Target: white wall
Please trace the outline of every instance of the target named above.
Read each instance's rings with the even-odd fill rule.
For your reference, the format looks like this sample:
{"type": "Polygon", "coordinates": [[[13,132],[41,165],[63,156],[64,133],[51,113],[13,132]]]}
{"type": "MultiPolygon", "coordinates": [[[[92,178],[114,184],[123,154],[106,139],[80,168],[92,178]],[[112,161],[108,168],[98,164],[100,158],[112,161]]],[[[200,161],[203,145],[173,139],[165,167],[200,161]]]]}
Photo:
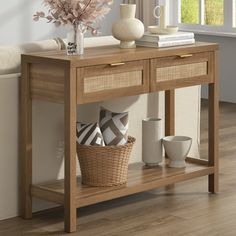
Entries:
{"type": "MultiPolygon", "coordinates": [[[[236,103],[236,91],[235,93],[236,85],[236,38],[234,37],[229,37],[200,35],[196,35],[196,39],[199,41],[208,42],[214,42],[219,43],[220,47],[219,67],[220,75],[220,100],[229,102],[236,103]]],[[[207,92],[207,88],[203,86],[202,91],[202,97],[206,98],[208,93],[207,92]]]]}
{"type": "MultiPolygon", "coordinates": [[[[66,37],[66,32],[69,30],[65,27],[61,27],[57,28],[52,24],[47,24],[45,20],[41,19],[38,23],[33,21],[33,14],[37,11],[45,10],[42,5],[42,0],[9,0],[2,2],[0,9],[0,45],[6,45],[26,42],[46,39],[58,37],[66,37]]],[[[102,35],[109,35],[111,31],[111,26],[114,19],[118,18],[119,12],[118,8],[122,0],[115,0],[112,6],[112,10],[101,23],[101,29],[102,35]]]]}
{"type": "Polygon", "coordinates": [[[19,110],[18,105],[18,76],[1,78],[0,75],[0,220],[6,218],[12,217],[16,215],[18,211],[18,167],[18,151],[19,153],[18,144],[18,114],[19,110]],[[5,125],[9,125],[7,129],[5,125]]]}

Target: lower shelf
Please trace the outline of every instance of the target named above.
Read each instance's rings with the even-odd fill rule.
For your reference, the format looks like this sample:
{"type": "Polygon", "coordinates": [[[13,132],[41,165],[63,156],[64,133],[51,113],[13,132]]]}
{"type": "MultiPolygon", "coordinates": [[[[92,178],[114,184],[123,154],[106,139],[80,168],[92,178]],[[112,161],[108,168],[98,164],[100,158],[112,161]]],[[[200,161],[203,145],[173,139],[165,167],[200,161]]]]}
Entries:
{"type": "MultiPolygon", "coordinates": [[[[124,185],[113,187],[92,187],[81,185],[79,177],[77,182],[78,184],[76,196],[76,206],[77,208],[113,199],[129,195],[154,189],[179,182],[202,176],[205,176],[214,173],[214,167],[210,167],[206,165],[190,163],[187,163],[187,167],[183,169],[169,168],[165,166],[152,167],[152,168],[144,166],[144,163],[137,163],[129,165],[128,183],[124,185]]],[[[46,200],[58,203],[64,205],[64,180],[59,180],[53,182],[41,184],[33,185],[31,189],[32,196],[46,200]]]]}

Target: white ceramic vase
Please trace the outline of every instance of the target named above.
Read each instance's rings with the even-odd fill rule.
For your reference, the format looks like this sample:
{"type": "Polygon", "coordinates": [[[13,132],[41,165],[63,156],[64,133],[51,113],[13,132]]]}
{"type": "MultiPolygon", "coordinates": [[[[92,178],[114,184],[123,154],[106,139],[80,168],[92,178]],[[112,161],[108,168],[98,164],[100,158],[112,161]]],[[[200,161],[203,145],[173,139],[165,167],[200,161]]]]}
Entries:
{"type": "Polygon", "coordinates": [[[164,135],[163,128],[163,124],[161,119],[155,118],[147,118],[142,121],[142,159],[145,164],[149,166],[153,166],[158,165],[163,161],[163,156],[162,139],[164,135]]]}
{"type": "Polygon", "coordinates": [[[135,40],[139,39],[143,36],[144,32],[144,27],[143,23],[139,20],[135,18],[136,9],[136,5],[134,4],[121,4],[120,7],[120,20],[119,20],[114,23],[113,24],[112,29],[112,33],[115,38],[121,41],[120,46],[122,48],[134,48],[136,47],[135,40]]]}
{"type": "Polygon", "coordinates": [[[81,22],[73,24],[71,29],[67,34],[67,48],[66,46],[67,55],[83,55],[84,53],[84,35],[86,31],[87,27],[81,22]]]}
{"type": "Polygon", "coordinates": [[[163,139],[163,144],[167,155],[170,161],[169,163],[169,167],[178,168],[182,168],[186,167],[186,165],[185,160],[190,150],[192,142],[192,138],[184,136],[168,136],[164,138],[163,139]]]}

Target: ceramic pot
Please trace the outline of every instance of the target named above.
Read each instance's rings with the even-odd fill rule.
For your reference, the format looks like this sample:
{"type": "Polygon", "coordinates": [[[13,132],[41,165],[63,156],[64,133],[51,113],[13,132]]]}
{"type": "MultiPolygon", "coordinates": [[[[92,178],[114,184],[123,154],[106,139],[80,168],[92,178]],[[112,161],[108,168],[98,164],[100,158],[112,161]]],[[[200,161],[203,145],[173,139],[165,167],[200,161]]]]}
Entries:
{"type": "Polygon", "coordinates": [[[163,158],[162,137],[163,139],[164,134],[163,129],[163,124],[161,119],[155,118],[147,118],[142,121],[142,159],[145,164],[149,166],[153,166],[158,165],[162,162],[163,158]]]}
{"type": "Polygon", "coordinates": [[[169,166],[171,167],[178,168],[182,168],[186,167],[186,165],[185,160],[190,150],[192,142],[192,138],[184,136],[168,136],[164,138],[163,139],[163,144],[167,155],[170,161],[169,166]]]}
{"type": "Polygon", "coordinates": [[[139,39],[143,36],[144,32],[144,27],[143,23],[139,20],[135,18],[136,9],[136,5],[134,4],[121,4],[120,7],[120,17],[121,19],[114,23],[113,24],[112,29],[112,33],[115,38],[121,41],[120,46],[122,48],[134,48],[136,47],[135,40],[139,39]]]}

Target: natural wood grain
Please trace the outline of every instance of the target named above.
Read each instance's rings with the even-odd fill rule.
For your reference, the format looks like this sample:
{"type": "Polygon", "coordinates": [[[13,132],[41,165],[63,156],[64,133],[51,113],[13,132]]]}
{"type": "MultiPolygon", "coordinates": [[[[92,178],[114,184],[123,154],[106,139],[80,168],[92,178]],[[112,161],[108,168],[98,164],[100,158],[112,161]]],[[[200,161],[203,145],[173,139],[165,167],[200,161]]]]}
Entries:
{"type": "MultiPolygon", "coordinates": [[[[165,136],[170,136],[175,135],[175,90],[169,90],[165,91],[165,136]]],[[[167,189],[172,189],[175,187],[173,182],[171,185],[167,185],[166,188],[167,189]]],[[[153,73],[152,76],[155,76],[150,79],[154,80],[155,77],[156,79],[156,73],[153,73]]],[[[167,152],[166,154],[165,152],[165,157],[168,158],[167,152]]],[[[151,83],[151,84],[155,86],[156,81],[153,83],[155,84],[151,83]]],[[[151,89],[153,89],[152,87],[151,89]]],[[[156,64],[155,65],[156,67],[156,64]]]]}
{"type": "Polygon", "coordinates": [[[47,100],[52,102],[63,103],[64,101],[64,83],[65,71],[64,66],[60,66],[49,64],[44,64],[40,63],[38,64],[32,64],[30,68],[30,75],[31,95],[32,99],[40,99],[47,100]]]}
{"type": "Polygon", "coordinates": [[[21,135],[20,142],[20,161],[19,159],[20,167],[20,187],[21,191],[20,194],[20,204],[21,216],[26,219],[32,218],[32,197],[30,192],[30,188],[32,183],[32,101],[30,97],[30,92],[29,71],[30,65],[22,59],[22,74],[20,82],[20,88],[21,86],[20,95],[20,137],[21,135]]]}
{"type": "Polygon", "coordinates": [[[65,232],[76,232],[76,217],[77,219],[75,204],[76,206],[76,197],[75,199],[76,191],[76,127],[77,115],[76,108],[77,110],[76,95],[76,68],[66,68],[66,72],[64,81],[65,85],[65,103],[64,101],[65,107],[64,111],[65,121],[65,180],[64,184],[65,192],[64,200],[65,218],[65,232]]]}
{"type": "MultiPolygon", "coordinates": [[[[64,205],[64,193],[61,193],[57,192],[52,189],[43,187],[36,185],[32,185],[31,188],[31,194],[33,197],[37,197],[37,198],[45,200],[51,202],[57,203],[63,205],[64,205]]],[[[64,185],[64,182],[63,183],[64,185]]],[[[63,187],[64,189],[64,186],[63,187]]]]}
{"type": "Polygon", "coordinates": [[[117,46],[109,46],[90,48],[85,49],[85,54],[81,56],[67,56],[65,51],[44,52],[40,52],[36,54],[29,54],[28,58],[31,62],[36,63],[40,63],[43,61],[56,64],[61,63],[66,61],[71,63],[71,67],[82,67],[98,65],[109,64],[120,62],[124,62],[142,60],[154,58],[165,57],[176,55],[190,54],[202,52],[207,52],[216,50],[220,47],[214,43],[209,43],[197,42],[196,44],[190,45],[181,46],[165,48],[155,48],[139,47],[132,49],[122,49],[117,46]]]}
{"type": "Polygon", "coordinates": [[[80,103],[84,103],[107,100],[112,97],[129,96],[149,92],[148,85],[149,87],[149,66],[143,65],[143,86],[133,86],[132,90],[127,88],[113,89],[106,91],[100,91],[84,95],[82,94],[84,91],[84,77],[89,75],[92,76],[98,76],[113,70],[114,73],[123,72],[127,72],[129,67],[131,72],[136,65],[141,65],[143,59],[148,59],[157,58],[152,60],[151,61],[151,68],[152,78],[154,79],[157,68],[162,67],[182,65],[182,66],[186,66],[186,64],[194,63],[208,62],[208,76],[200,76],[178,79],[173,78],[173,81],[158,81],[158,82],[151,80],[151,85],[150,89],[152,92],[196,85],[200,83],[205,84],[213,81],[211,70],[213,72],[210,48],[213,50],[218,46],[214,44],[208,44],[209,49],[206,53],[206,43],[197,43],[196,45],[181,47],[176,47],[165,49],[153,49],[140,47],[133,50],[122,50],[113,46],[109,46],[97,48],[89,49],[84,57],[71,57],[64,55],[64,52],[51,52],[37,53],[37,55],[31,55],[25,56],[29,61],[34,62],[31,71],[32,82],[31,83],[31,94],[34,99],[46,100],[51,102],[64,103],[63,85],[62,80],[64,76],[63,68],[67,63],[73,68],[75,63],[78,68],[82,68],[77,71],[79,80],[77,85],[80,92],[77,99],[80,103]],[[117,62],[117,60],[124,62],[124,65],[108,69],[112,62],[117,62]],[[180,58],[179,55],[188,53],[186,52],[191,52],[193,56],[188,58],[180,58]],[[98,57],[102,57],[97,59],[95,65],[93,60],[98,57]],[[111,55],[116,57],[112,60],[110,58],[111,55]],[[84,59],[86,62],[83,68],[84,59]],[[151,56],[154,52],[155,57],[151,56]],[[132,58],[128,59],[131,54],[132,58]],[[89,69],[90,65],[94,66],[89,69]],[[132,62],[128,60],[136,60],[132,62]],[[85,75],[87,71],[89,74],[85,75]]]}
{"type": "Polygon", "coordinates": [[[158,86],[157,84],[155,85],[156,91],[165,91],[171,89],[171,90],[179,88],[188,87],[197,85],[201,84],[202,85],[208,85],[209,83],[210,82],[208,77],[202,76],[200,77],[189,78],[178,80],[180,79],[168,81],[162,81],[158,82],[158,86]]]}
{"type": "MultiPolygon", "coordinates": [[[[216,83],[209,84],[209,145],[208,149],[209,155],[209,164],[215,168],[215,173],[211,174],[209,177],[209,190],[211,193],[215,193],[219,191],[219,173],[218,175],[219,169],[218,157],[219,153],[219,142],[218,138],[219,134],[218,132],[219,120],[219,95],[218,70],[218,66],[215,66],[214,75],[214,81],[216,83]]],[[[215,65],[218,65],[218,53],[216,50],[214,60],[215,65]]]]}
{"type": "Polygon", "coordinates": [[[187,157],[186,159],[189,163],[193,163],[196,164],[209,166],[209,161],[204,159],[195,158],[191,157],[187,157]]]}
{"type": "Polygon", "coordinates": [[[165,91],[165,134],[166,136],[170,136],[175,134],[175,91],[173,90],[167,90],[169,91],[165,91]]]}
{"type": "MultiPolygon", "coordinates": [[[[187,168],[185,169],[166,168],[165,165],[160,167],[150,168],[146,167],[143,163],[136,163],[129,166],[128,182],[124,185],[112,187],[91,187],[84,185],[80,185],[81,179],[79,178],[77,182],[78,183],[76,191],[76,206],[79,207],[85,206],[96,203],[129,195],[140,192],[146,191],[175,183],[193,178],[202,176],[207,175],[212,173],[214,168],[202,165],[196,164],[188,164],[187,168]]],[[[47,192],[49,196],[53,194],[64,194],[64,180],[61,181],[57,181],[44,184],[34,185],[33,189],[36,189],[47,192]]],[[[41,198],[41,196],[35,192],[34,196],[41,198]]],[[[52,202],[59,202],[57,197],[54,201],[51,197],[52,202]]],[[[62,199],[60,197],[60,202],[62,199]]]]}

